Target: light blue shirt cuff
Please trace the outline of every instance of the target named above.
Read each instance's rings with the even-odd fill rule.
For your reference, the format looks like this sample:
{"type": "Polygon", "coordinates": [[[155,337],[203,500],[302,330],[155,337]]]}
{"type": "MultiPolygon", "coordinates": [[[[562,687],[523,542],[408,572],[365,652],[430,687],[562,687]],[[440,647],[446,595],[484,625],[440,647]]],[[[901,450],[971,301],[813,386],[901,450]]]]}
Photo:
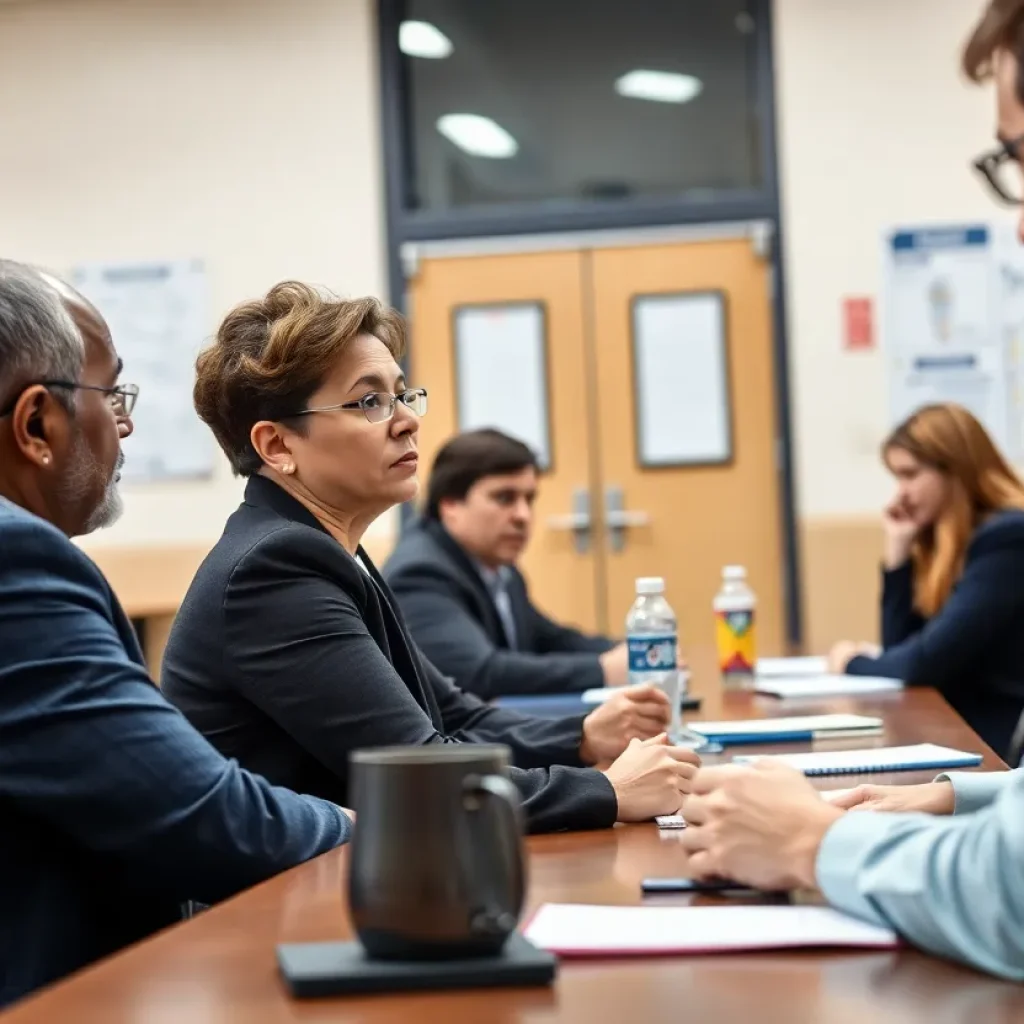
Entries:
{"type": "Polygon", "coordinates": [[[997,799],[1006,787],[1010,785],[1014,776],[1014,772],[953,772],[940,774],[935,781],[948,781],[953,785],[955,802],[954,814],[963,814],[972,813],[987,806],[997,799]]]}
{"type": "Polygon", "coordinates": [[[895,815],[864,811],[848,812],[834,822],[825,835],[820,845],[816,860],[816,876],[819,889],[832,906],[867,921],[890,928],[890,923],[876,911],[873,905],[861,892],[858,886],[862,866],[873,851],[881,844],[892,827],[898,826],[905,815],[895,815]]]}

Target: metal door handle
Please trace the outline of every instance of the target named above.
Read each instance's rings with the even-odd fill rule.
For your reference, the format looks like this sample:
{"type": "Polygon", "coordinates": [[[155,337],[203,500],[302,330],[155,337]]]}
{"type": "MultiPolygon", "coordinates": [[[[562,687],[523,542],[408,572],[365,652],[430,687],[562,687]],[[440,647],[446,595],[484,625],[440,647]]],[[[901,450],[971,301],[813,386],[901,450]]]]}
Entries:
{"type": "Polygon", "coordinates": [[[606,521],[608,526],[614,528],[639,527],[649,525],[651,518],[649,514],[642,511],[608,510],[606,514],[606,521]]]}
{"type": "Polygon", "coordinates": [[[650,514],[641,510],[629,510],[624,507],[623,489],[618,486],[607,486],[605,493],[605,523],[608,529],[609,547],[614,552],[621,552],[626,545],[626,528],[648,526],[651,522],[650,514]]]}
{"type": "Polygon", "coordinates": [[[567,514],[552,516],[547,519],[548,528],[556,530],[568,530],[573,532],[575,548],[578,553],[583,554],[587,552],[589,545],[592,520],[590,512],[590,502],[589,493],[586,488],[577,488],[573,493],[573,511],[567,514]]]}

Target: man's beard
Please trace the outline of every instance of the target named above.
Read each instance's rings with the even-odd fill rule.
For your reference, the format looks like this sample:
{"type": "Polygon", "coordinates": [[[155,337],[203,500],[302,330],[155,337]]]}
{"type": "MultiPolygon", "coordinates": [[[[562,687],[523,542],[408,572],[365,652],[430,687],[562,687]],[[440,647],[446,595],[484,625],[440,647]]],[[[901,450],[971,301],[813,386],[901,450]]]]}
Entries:
{"type": "MultiPolygon", "coordinates": [[[[75,440],[70,469],[62,487],[61,501],[71,507],[80,506],[92,490],[96,479],[100,472],[99,464],[80,432],[75,440]]],[[[124,454],[120,451],[114,471],[107,482],[101,499],[86,518],[81,533],[86,534],[111,525],[119,518],[123,510],[123,503],[118,488],[119,472],[124,463],[124,454]]]]}

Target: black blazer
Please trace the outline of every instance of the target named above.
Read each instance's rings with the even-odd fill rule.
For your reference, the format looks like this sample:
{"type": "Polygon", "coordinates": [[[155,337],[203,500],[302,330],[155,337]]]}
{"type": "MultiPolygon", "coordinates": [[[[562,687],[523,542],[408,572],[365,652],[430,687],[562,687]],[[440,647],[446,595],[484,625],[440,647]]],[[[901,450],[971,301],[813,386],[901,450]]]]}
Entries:
{"type": "Polygon", "coordinates": [[[883,652],[879,658],[855,657],[846,670],[854,675],[879,675],[902,679],[909,685],[935,686],[967,723],[1003,758],[1008,752],[1011,738],[1024,706],[1024,511],[1009,510],[997,513],[976,529],[966,553],[962,575],[941,611],[927,621],[913,607],[913,577],[910,563],[883,574],[881,614],[883,652]]]}
{"type": "Polygon", "coordinates": [[[0,498],[0,885],[0,1006],[180,919],[179,904],[189,898],[212,903],[336,845],[348,836],[351,823],[336,807],[272,787],[219,755],[161,695],[148,677],[132,628],[98,568],[55,527],[0,498]]]}
{"type": "Polygon", "coordinates": [[[165,653],[162,680],[164,692],[220,751],[270,779],[347,805],[350,751],[389,745],[470,741],[507,743],[516,766],[511,774],[523,798],[530,826],[535,831],[609,826],[618,814],[614,791],[604,774],[582,767],[578,754],[583,718],[538,719],[491,707],[454,687],[415,647],[382,579],[360,549],[365,572],[301,504],[266,478],[254,476],[247,485],[243,504],[229,519],[223,535],[200,568],[178,614],[165,653]]]}
{"type": "Polygon", "coordinates": [[[407,528],[382,571],[398,601],[412,636],[429,659],[444,673],[454,678],[460,687],[488,700],[499,696],[571,692],[604,686],[604,680],[598,656],[614,646],[614,641],[556,624],[537,610],[530,601],[524,579],[518,570],[512,569],[508,589],[518,645],[513,651],[491,596],[473,561],[438,521],[423,518],[407,528]]]}

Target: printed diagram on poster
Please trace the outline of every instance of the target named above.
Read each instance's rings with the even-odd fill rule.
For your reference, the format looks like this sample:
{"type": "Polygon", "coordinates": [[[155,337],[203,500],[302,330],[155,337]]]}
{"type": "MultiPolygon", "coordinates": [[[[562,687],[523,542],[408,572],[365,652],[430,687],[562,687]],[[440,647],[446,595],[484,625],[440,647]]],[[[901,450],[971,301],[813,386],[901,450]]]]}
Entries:
{"type": "Polygon", "coordinates": [[[209,301],[205,268],[199,259],[149,263],[96,263],[75,268],[71,276],[72,282],[100,311],[110,327],[114,345],[124,364],[121,380],[138,384],[141,393],[132,418],[136,429],[124,449],[126,459],[123,474],[126,483],[209,476],[213,471],[216,453],[212,435],[195,413],[192,400],[195,359],[208,333],[209,301]]]}
{"type": "Polygon", "coordinates": [[[1007,247],[1001,233],[984,224],[894,231],[886,238],[885,309],[885,348],[890,377],[890,406],[894,423],[924,404],[949,401],[963,405],[976,415],[1011,458],[1020,462],[1024,456],[1018,382],[1024,323],[1024,257],[1007,247]]]}

